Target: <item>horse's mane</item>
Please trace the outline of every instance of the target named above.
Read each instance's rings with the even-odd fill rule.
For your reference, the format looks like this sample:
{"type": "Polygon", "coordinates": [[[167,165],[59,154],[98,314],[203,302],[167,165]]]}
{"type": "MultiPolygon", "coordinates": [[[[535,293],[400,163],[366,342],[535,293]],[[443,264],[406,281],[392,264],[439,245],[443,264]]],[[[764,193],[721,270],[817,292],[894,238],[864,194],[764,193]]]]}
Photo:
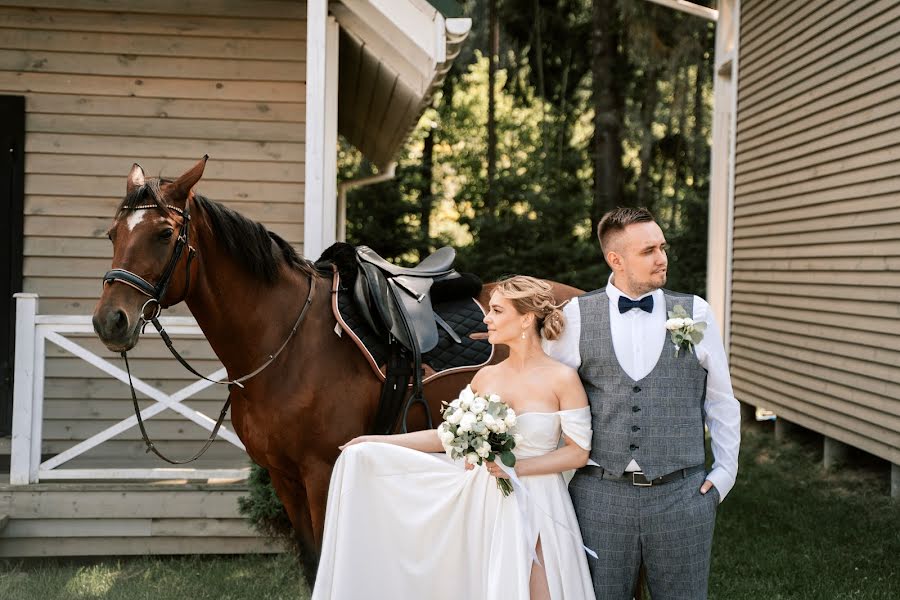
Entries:
{"type": "MultiPolygon", "coordinates": [[[[300,256],[290,244],[277,234],[270,231],[260,224],[219,203],[194,193],[192,199],[193,205],[203,212],[217,242],[250,273],[268,283],[277,282],[279,273],[279,264],[282,260],[292,268],[313,277],[318,275],[313,263],[300,256]]],[[[163,212],[168,211],[160,186],[173,181],[161,178],[153,178],[136,188],[123,199],[116,212],[116,219],[140,206],[152,205],[163,212]]]]}

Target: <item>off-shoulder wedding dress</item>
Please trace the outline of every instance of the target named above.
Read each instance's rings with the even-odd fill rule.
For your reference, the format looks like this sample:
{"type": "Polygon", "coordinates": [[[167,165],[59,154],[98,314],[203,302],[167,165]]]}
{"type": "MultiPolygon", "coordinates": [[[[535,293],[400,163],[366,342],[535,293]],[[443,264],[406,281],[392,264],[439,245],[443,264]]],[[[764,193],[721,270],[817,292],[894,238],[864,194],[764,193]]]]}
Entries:
{"type": "MultiPolygon", "coordinates": [[[[324,539],[313,600],[407,599],[488,600],[528,600],[531,567],[538,537],[552,600],[594,599],[584,546],[563,474],[540,475],[520,478],[523,488],[504,498],[495,481],[483,467],[467,471],[462,461],[454,461],[444,454],[430,454],[390,444],[370,442],[347,446],[334,467],[329,490],[324,539]]],[[[518,433],[523,437],[513,452],[519,460],[556,451],[562,432],[582,448],[590,448],[591,425],[589,407],[550,413],[528,412],[518,415],[518,433]]]]}

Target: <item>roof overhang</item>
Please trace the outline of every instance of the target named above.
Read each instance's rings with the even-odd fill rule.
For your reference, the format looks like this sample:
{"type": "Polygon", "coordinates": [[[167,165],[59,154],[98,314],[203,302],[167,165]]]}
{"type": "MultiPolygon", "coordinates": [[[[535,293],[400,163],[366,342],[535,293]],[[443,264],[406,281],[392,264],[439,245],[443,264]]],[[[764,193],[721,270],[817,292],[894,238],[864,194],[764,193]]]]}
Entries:
{"type": "Polygon", "coordinates": [[[339,57],[338,131],[371,161],[383,169],[390,163],[429,104],[435,91],[439,87],[471,28],[471,18],[446,18],[426,0],[337,0],[329,4],[329,10],[340,26],[339,57]]]}

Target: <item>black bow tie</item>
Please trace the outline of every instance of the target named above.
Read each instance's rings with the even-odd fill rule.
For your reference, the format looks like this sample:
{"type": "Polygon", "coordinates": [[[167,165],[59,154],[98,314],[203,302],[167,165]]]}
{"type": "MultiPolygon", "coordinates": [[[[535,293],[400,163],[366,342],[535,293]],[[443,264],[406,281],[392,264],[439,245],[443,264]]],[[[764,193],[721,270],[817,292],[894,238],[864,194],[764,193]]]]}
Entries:
{"type": "Polygon", "coordinates": [[[632,300],[624,296],[620,296],[618,302],[618,308],[620,313],[624,313],[634,308],[638,308],[648,313],[652,313],[654,303],[651,294],[638,300],[632,300]]]}

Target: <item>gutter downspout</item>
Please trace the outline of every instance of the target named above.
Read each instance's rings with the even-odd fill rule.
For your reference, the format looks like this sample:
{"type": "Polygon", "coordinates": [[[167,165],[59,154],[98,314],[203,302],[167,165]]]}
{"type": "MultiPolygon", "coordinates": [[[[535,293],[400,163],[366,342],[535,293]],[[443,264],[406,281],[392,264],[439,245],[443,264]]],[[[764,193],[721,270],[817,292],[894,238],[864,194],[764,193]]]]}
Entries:
{"type": "Polygon", "coordinates": [[[347,192],[352,189],[363,187],[387,181],[395,177],[397,164],[396,161],[391,161],[384,170],[379,174],[345,181],[338,184],[337,214],[336,231],[336,239],[340,242],[346,242],[346,209],[347,205],[346,198],[347,192]]]}

